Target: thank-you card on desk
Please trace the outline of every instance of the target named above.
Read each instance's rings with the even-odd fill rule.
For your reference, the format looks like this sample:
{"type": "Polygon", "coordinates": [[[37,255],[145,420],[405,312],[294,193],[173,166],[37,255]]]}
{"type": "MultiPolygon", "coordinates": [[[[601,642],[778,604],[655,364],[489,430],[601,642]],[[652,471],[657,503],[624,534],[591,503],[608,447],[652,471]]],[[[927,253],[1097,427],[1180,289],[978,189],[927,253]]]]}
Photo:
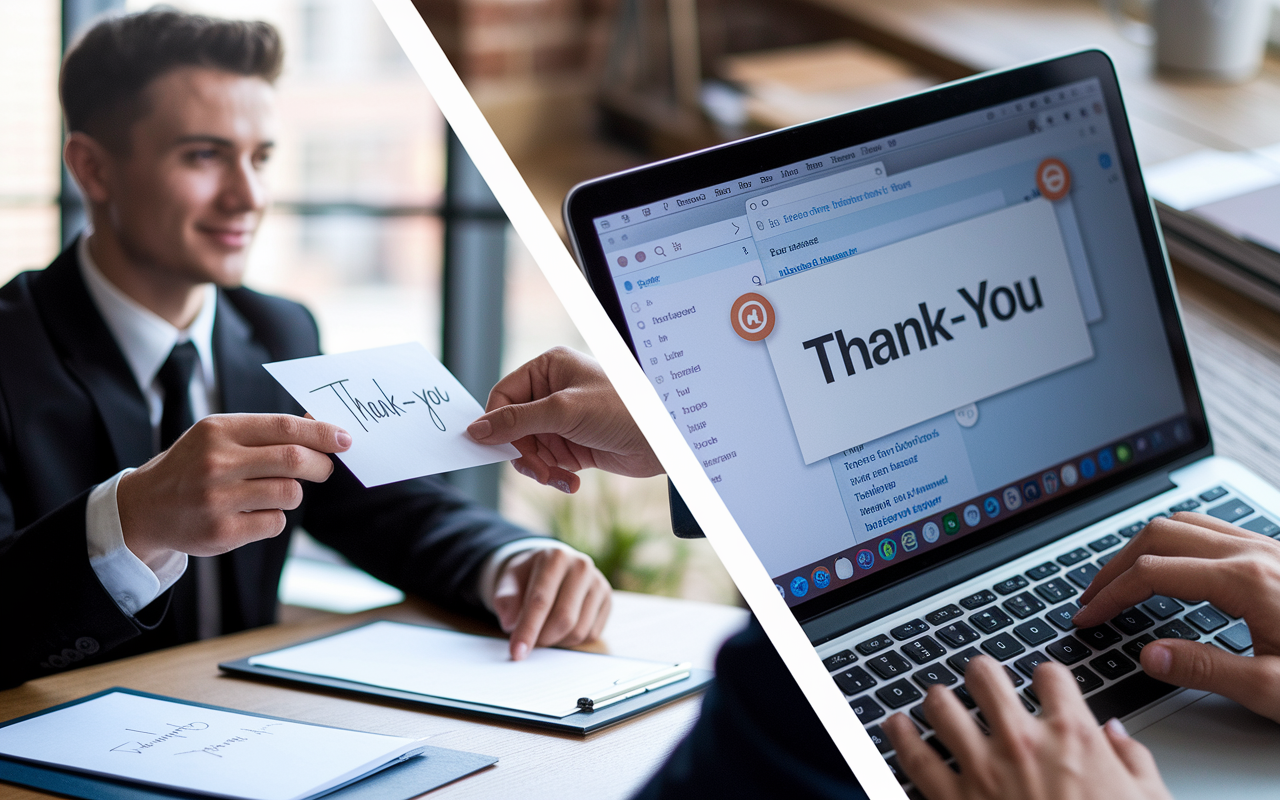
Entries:
{"type": "Polygon", "coordinates": [[[352,435],[353,445],[339,457],[366,487],[518,458],[515,447],[479,445],[466,435],[466,429],[484,410],[453,375],[419,343],[408,343],[372,349],[265,364],[265,368],[314,418],[341,426],[352,435]]]}

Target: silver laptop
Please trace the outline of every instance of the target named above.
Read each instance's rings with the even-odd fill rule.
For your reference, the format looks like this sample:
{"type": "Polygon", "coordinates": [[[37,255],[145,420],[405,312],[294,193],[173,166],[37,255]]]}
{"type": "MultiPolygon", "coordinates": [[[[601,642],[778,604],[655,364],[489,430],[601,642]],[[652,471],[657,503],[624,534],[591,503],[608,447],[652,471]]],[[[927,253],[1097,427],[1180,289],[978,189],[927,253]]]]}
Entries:
{"type": "Polygon", "coordinates": [[[1099,721],[1117,716],[1150,747],[1178,797],[1255,796],[1280,789],[1280,727],[1222,699],[1177,689],[1148,677],[1137,664],[1143,645],[1174,636],[1249,655],[1252,644],[1245,621],[1195,599],[1153,597],[1092,630],[1073,628],[1076,600],[1096,572],[1151,520],[1183,509],[1203,512],[1267,537],[1280,533],[1280,493],[1238,464],[1215,457],[1158,229],[1141,177],[1114,70],[1104,53],[1089,51],[951,84],[897,101],[583,183],[566,199],[565,216],[577,255],[596,292],[836,682],[892,767],[898,765],[879,725],[892,711],[906,712],[933,739],[919,705],[928,686],[942,682],[972,707],[962,677],[969,659],[984,651],[1003,662],[1029,710],[1040,708],[1029,681],[1036,664],[1052,659],[1069,666],[1099,721]]]}

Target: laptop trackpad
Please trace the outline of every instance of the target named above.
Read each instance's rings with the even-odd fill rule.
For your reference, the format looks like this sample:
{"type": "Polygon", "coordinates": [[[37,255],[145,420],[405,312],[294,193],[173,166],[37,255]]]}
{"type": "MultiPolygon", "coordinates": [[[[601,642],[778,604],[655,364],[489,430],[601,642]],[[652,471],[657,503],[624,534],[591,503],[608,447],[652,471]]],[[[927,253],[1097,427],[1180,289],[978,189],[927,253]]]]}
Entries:
{"type": "Polygon", "coordinates": [[[1195,798],[1254,798],[1275,794],[1280,786],[1280,725],[1256,714],[1229,699],[1210,694],[1137,733],[1134,737],[1150,748],[1169,789],[1177,800],[1195,798]]]}

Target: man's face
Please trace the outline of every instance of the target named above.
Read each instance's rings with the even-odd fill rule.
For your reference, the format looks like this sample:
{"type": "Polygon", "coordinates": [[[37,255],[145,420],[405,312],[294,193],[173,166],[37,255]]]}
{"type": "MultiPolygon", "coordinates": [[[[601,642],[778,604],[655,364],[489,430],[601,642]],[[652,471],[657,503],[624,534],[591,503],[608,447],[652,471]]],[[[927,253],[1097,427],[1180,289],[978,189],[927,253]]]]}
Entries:
{"type": "Polygon", "coordinates": [[[242,281],[250,245],[269,201],[263,173],[274,143],[274,91],[264,80],[206,68],[191,67],[174,70],[156,79],[145,90],[149,108],[147,115],[130,126],[128,154],[114,156],[107,213],[109,222],[131,262],[163,279],[236,286],[242,281]]]}

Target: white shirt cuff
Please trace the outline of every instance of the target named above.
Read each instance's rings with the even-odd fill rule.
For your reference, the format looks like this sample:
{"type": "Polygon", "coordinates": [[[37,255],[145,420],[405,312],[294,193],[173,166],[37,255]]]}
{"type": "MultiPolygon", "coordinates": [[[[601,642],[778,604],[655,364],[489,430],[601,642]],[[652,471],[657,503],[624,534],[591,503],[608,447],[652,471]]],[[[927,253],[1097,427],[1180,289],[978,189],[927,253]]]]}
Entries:
{"type": "Polygon", "coordinates": [[[511,557],[526,551],[542,549],[559,549],[574,553],[578,552],[574,547],[555,539],[544,537],[530,537],[510,542],[494,550],[486,559],[482,566],[477,583],[477,590],[484,606],[491,612],[493,611],[493,600],[497,580],[502,568],[511,557]]]}
{"type": "Polygon", "coordinates": [[[173,550],[152,565],[141,560],[125,545],[117,501],[118,481],[133,470],[127,468],[95,487],[88,498],[86,509],[86,540],[90,564],[102,585],[124,613],[134,616],[175,583],[186,570],[188,555],[173,550]]]}

